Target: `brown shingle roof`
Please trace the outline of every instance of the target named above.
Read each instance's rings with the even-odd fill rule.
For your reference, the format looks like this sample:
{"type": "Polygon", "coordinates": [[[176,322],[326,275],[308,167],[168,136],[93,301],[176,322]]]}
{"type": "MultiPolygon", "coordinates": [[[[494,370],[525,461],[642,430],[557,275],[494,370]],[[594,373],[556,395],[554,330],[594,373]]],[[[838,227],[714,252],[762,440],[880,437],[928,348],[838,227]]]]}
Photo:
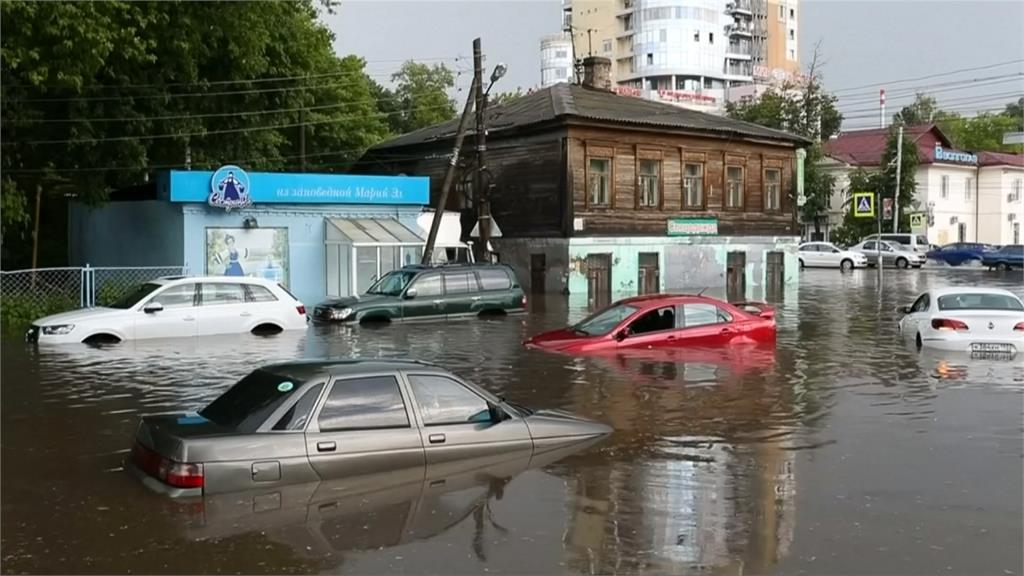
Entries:
{"type": "MultiPolygon", "coordinates": [[[[881,162],[890,133],[890,128],[877,128],[879,129],[860,130],[843,133],[824,143],[824,151],[826,155],[853,166],[878,166],[881,162]]],[[[930,163],[934,161],[934,146],[937,141],[946,146],[951,145],[948,139],[934,124],[909,126],[904,129],[904,138],[917,143],[919,163],[930,163]]]]}
{"type": "MultiPolygon", "coordinates": [[[[710,136],[772,140],[798,146],[810,145],[809,141],[799,136],[747,122],[690,110],[671,105],[584,87],[562,83],[532,93],[505,104],[489,108],[487,116],[488,133],[560,120],[578,119],[706,134],[710,136]]],[[[457,119],[402,135],[375,146],[370,150],[388,149],[445,140],[453,138],[458,126],[457,119]]]]}
{"type": "Polygon", "coordinates": [[[978,153],[979,166],[1012,166],[1024,168],[1024,155],[1020,154],[1015,154],[983,151],[978,153]]]}

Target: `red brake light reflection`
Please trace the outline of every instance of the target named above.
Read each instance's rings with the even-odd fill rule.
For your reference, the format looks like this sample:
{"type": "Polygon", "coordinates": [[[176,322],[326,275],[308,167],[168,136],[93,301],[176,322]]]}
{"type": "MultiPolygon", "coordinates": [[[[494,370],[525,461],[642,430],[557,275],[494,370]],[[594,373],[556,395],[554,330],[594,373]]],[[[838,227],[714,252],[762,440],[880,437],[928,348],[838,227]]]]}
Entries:
{"type": "Polygon", "coordinates": [[[958,320],[952,319],[934,318],[931,323],[933,329],[939,330],[962,331],[968,330],[968,326],[963,322],[958,320]]]}
{"type": "Polygon", "coordinates": [[[1024,322],[1020,322],[1015,325],[1013,330],[1016,331],[1024,331],[1024,322]]]}
{"type": "Polygon", "coordinates": [[[306,314],[306,309],[304,305],[300,305],[295,307],[299,315],[301,315],[305,316],[306,314]]]}

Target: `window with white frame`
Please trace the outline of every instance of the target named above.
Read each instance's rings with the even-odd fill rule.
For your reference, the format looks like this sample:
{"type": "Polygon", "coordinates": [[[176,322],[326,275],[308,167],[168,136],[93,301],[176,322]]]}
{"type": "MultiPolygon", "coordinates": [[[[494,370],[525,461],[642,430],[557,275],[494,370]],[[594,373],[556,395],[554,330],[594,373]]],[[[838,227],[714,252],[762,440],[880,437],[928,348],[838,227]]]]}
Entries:
{"type": "Polygon", "coordinates": [[[591,158],[589,161],[588,171],[589,189],[589,201],[591,205],[605,206],[609,204],[609,193],[611,170],[611,160],[608,158],[591,158]]]}
{"type": "Polygon", "coordinates": [[[640,162],[640,178],[639,182],[640,186],[640,190],[639,203],[640,207],[653,208],[659,206],[659,186],[661,162],[657,160],[642,159],[640,162]]]}
{"type": "Polygon", "coordinates": [[[765,169],[764,196],[764,207],[765,211],[779,211],[781,207],[781,171],[778,169],[765,169]]]}
{"type": "Polygon", "coordinates": [[[1020,201],[1022,196],[1022,188],[1024,188],[1024,180],[1018,178],[1013,181],[1012,188],[1012,193],[1010,201],[1015,202],[1020,201]]]}
{"type": "Polygon", "coordinates": [[[940,197],[943,199],[948,199],[949,193],[949,175],[942,175],[940,181],[940,197]]]}
{"type": "Polygon", "coordinates": [[[732,208],[736,209],[743,208],[744,200],[744,169],[740,166],[727,166],[727,183],[726,208],[732,208]]]}
{"type": "Polygon", "coordinates": [[[701,209],[704,207],[703,184],[703,164],[693,163],[687,163],[684,167],[683,184],[684,208],[691,209],[701,209]]]}

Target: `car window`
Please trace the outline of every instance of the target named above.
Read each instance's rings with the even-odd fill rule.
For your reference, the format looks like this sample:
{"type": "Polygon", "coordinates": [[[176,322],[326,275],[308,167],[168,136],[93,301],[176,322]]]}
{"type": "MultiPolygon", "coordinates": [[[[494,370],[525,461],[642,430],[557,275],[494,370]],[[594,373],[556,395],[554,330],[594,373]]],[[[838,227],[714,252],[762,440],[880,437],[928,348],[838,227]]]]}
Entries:
{"type": "Polygon", "coordinates": [[[393,296],[399,296],[409,283],[414,277],[415,273],[408,271],[391,271],[375,283],[367,290],[366,294],[379,294],[393,296]]]}
{"type": "Polygon", "coordinates": [[[885,252],[889,252],[894,251],[893,246],[887,243],[883,242],[879,242],[878,245],[881,251],[885,252]]]}
{"type": "Polygon", "coordinates": [[[916,243],[921,246],[928,246],[928,240],[923,236],[916,236],[916,243]]]}
{"type": "Polygon", "coordinates": [[[923,312],[928,310],[930,303],[930,297],[927,293],[920,296],[911,307],[911,312],[923,312]]]}
{"type": "Polygon", "coordinates": [[[321,432],[335,431],[395,428],[409,428],[409,421],[397,380],[394,376],[379,376],[338,380],[333,383],[328,396],[318,416],[318,424],[321,432]]]}
{"type": "Polygon", "coordinates": [[[863,244],[863,249],[866,250],[877,250],[876,243],[877,242],[872,241],[868,241],[863,244]]]}
{"type": "Polygon", "coordinates": [[[490,413],[485,400],[458,382],[448,377],[436,375],[422,375],[410,374],[408,378],[425,426],[482,422],[490,421],[490,413]]]}
{"type": "Polygon", "coordinates": [[[673,306],[668,306],[649,311],[643,314],[628,325],[627,330],[630,335],[635,335],[653,332],[672,330],[676,328],[675,316],[675,310],[673,306]]]}
{"type": "Polygon", "coordinates": [[[191,307],[195,305],[194,299],[195,295],[195,283],[188,283],[167,288],[153,297],[148,303],[160,303],[165,309],[182,308],[191,307]]]}
{"type": "Polygon", "coordinates": [[[260,369],[253,372],[243,378],[199,412],[201,416],[225,428],[239,432],[248,433],[256,431],[273,411],[280,407],[302,383],[295,381],[290,378],[260,369]]]}
{"type": "Polygon", "coordinates": [[[800,247],[799,250],[801,252],[815,252],[818,250],[817,245],[809,244],[810,245],[805,245],[800,247]]]}
{"type": "Polygon", "coordinates": [[[247,302],[268,302],[277,301],[277,298],[270,290],[263,286],[255,285],[246,285],[245,288],[247,302]]]}
{"type": "Polygon", "coordinates": [[[1003,294],[975,293],[961,293],[942,296],[937,299],[938,310],[997,310],[1024,311],[1024,306],[1019,299],[1003,294]]]}
{"type": "Polygon", "coordinates": [[[695,303],[683,305],[684,326],[687,328],[720,323],[731,321],[731,316],[712,304],[695,303]]]}
{"type": "Polygon", "coordinates": [[[638,310],[636,307],[624,304],[618,304],[597,312],[572,327],[573,330],[590,336],[595,336],[608,334],[625,319],[633,314],[638,310]]]}
{"type": "Polygon", "coordinates": [[[445,288],[445,294],[449,295],[462,294],[478,291],[475,276],[470,273],[447,273],[443,275],[445,288]]]}
{"type": "Polygon", "coordinates": [[[112,308],[123,309],[130,309],[162,286],[160,284],[150,283],[145,283],[134,288],[129,292],[108,306],[112,308]]]}
{"type": "Polygon", "coordinates": [[[204,283],[201,284],[201,293],[202,305],[206,306],[213,305],[234,304],[244,302],[246,298],[244,288],[241,284],[233,283],[204,283]]]}
{"type": "Polygon", "coordinates": [[[323,388],[323,384],[317,384],[303,395],[299,400],[295,402],[273,427],[273,430],[292,431],[303,430],[316,403],[323,388]]]}
{"type": "Polygon", "coordinates": [[[481,269],[477,271],[479,278],[480,284],[483,290],[507,290],[511,288],[512,282],[506,270],[500,269],[481,269]]]}
{"type": "Polygon", "coordinates": [[[417,292],[417,297],[432,296],[438,296],[442,295],[441,278],[439,274],[433,274],[422,276],[415,281],[411,288],[415,288],[417,292]]]}

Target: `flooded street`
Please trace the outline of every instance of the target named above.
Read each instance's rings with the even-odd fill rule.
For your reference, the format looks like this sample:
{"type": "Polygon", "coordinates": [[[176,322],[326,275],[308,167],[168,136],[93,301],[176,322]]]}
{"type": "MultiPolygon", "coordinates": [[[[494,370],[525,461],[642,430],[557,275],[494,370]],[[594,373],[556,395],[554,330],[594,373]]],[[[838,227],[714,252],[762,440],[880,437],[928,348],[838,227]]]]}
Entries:
{"type": "Polygon", "coordinates": [[[2,557],[4,572],[99,573],[461,573],[842,574],[1022,574],[1022,408],[1024,404],[1024,360],[972,360],[964,356],[917,351],[901,342],[893,310],[927,289],[954,284],[997,284],[1024,295],[1022,276],[970,270],[885,271],[885,295],[879,300],[874,272],[805,272],[800,287],[778,303],[779,338],[776,350],[679,353],[669,360],[626,357],[579,359],[523,349],[525,337],[580,319],[588,310],[562,297],[534,298],[527,317],[358,328],[315,327],[301,334],[123,345],[102,349],[79,346],[36,351],[17,341],[4,341],[2,353],[2,557]],[[616,431],[602,442],[553,462],[503,461],[452,472],[444,478],[378,478],[337,489],[346,496],[327,502],[323,486],[301,486],[254,498],[183,504],[152,494],[121,468],[140,413],[197,409],[259,364],[299,357],[404,356],[436,362],[500,395],[529,406],[561,408],[609,423],[616,431]]]}

